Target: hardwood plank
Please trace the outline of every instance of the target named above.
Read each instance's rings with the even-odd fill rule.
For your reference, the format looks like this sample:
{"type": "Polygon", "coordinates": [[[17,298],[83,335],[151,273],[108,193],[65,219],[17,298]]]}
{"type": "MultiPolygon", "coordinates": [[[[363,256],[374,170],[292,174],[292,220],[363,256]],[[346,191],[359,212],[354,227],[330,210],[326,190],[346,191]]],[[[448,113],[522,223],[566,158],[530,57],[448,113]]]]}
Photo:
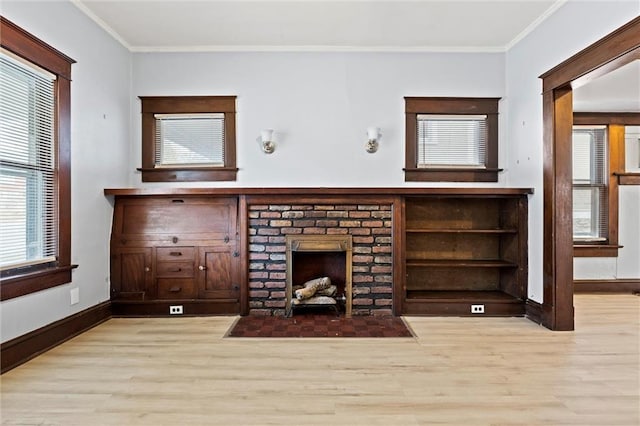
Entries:
{"type": "Polygon", "coordinates": [[[552,332],[524,318],[478,318],[406,317],[417,337],[392,339],[292,339],[224,338],[235,317],[115,318],[2,375],[2,424],[174,425],[178,424],[307,425],[330,424],[369,425],[491,424],[528,425],[639,424],[640,418],[638,403],[640,396],[640,297],[629,295],[575,295],[576,329],[570,332],[552,332]]]}

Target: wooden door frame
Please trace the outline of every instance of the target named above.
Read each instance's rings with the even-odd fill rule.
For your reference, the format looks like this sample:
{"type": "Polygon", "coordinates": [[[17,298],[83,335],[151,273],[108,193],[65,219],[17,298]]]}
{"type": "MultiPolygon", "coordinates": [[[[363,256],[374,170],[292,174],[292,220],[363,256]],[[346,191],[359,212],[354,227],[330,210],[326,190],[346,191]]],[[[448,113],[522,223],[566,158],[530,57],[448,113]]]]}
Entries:
{"type": "Polygon", "coordinates": [[[553,330],[574,330],[573,283],[572,193],[572,139],[573,111],[572,90],[598,77],[640,58],[640,18],[639,16],[605,37],[540,76],[543,81],[543,164],[544,209],[543,288],[542,324],[553,330]]]}

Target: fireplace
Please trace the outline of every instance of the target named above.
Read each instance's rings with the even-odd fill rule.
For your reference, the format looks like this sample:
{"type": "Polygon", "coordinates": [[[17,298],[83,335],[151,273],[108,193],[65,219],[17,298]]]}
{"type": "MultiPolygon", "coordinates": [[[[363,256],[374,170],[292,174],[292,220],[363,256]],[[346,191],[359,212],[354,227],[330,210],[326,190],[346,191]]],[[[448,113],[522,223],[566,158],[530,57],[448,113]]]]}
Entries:
{"type": "Polygon", "coordinates": [[[297,306],[294,294],[294,287],[322,277],[328,277],[336,288],[335,293],[325,297],[333,301],[333,306],[341,305],[347,318],[351,317],[352,311],[352,235],[287,235],[286,240],[286,262],[287,266],[286,287],[286,306],[289,314],[293,313],[294,307],[314,306],[313,298],[308,302],[302,301],[297,306]]]}
{"type": "Polygon", "coordinates": [[[345,289],[342,294],[346,293],[347,284],[345,277],[349,275],[352,283],[350,304],[352,316],[375,315],[391,315],[393,301],[392,234],[392,205],[380,203],[291,203],[265,204],[253,202],[248,204],[249,236],[249,315],[284,316],[291,301],[291,288],[287,289],[287,272],[289,268],[287,258],[287,242],[296,236],[299,242],[289,255],[293,263],[299,266],[303,263],[310,269],[308,274],[297,267],[291,269],[293,284],[302,284],[307,280],[332,274],[330,278],[345,289]],[[308,240],[321,245],[319,250],[306,250],[308,240]],[[346,261],[348,241],[352,241],[351,262],[346,261]],[[322,269],[313,270],[314,266],[322,265],[322,269]]]}

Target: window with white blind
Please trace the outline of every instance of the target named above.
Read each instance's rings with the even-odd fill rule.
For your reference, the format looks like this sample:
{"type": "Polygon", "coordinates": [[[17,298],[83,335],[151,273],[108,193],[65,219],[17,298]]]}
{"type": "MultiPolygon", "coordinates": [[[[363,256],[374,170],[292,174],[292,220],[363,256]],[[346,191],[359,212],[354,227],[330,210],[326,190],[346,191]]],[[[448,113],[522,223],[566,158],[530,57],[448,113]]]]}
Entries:
{"type": "Polygon", "coordinates": [[[235,96],[178,96],[176,97],[140,97],[142,106],[142,165],[141,169],[143,181],[210,181],[235,180],[237,171],[235,156],[235,96]]]}
{"type": "Polygon", "coordinates": [[[156,135],[155,139],[156,151],[155,165],[159,167],[174,167],[179,165],[187,167],[197,167],[201,166],[224,167],[224,113],[216,114],[155,114],[156,124],[156,135]]]}
{"type": "Polygon", "coordinates": [[[57,232],[55,200],[55,155],[54,136],[55,76],[5,51],[0,51],[0,150],[0,198],[2,206],[0,210],[0,233],[2,240],[0,247],[0,269],[6,269],[55,261],[57,232]]]}
{"type": "Polygon", "coordinates": [[[441,166],[484,168],[485,164],[487,143],[487,134],[486,115],[471,116],[459,115],[431,115],[419,114],[417,118],[418,122],[418,167],[443,167],[441,166]]]}
{"type": "Polygon", "coordinates": [[[608,180],[608,159],[607,126],[574,126],[573,133],[573,145],[572,149],[573,161],[573,236],[575,241],[606,241],[608,234],[608,180]]]}
{"type": "Polygon", "coordinates": [[[406,132],[405,181],[453,181],[496,182],[498,178],[498,131],[498,106],[499,98],[416,98],[406,97],[405,102],[406,132]]]}
{"type": "Polygon", "coordinates": [[[75,61],[1,16],[0,19],[0,150],[0,300],[14,298],[70,282],[72,269],[71,258],[70,106],[71,66],[75,61]]]}

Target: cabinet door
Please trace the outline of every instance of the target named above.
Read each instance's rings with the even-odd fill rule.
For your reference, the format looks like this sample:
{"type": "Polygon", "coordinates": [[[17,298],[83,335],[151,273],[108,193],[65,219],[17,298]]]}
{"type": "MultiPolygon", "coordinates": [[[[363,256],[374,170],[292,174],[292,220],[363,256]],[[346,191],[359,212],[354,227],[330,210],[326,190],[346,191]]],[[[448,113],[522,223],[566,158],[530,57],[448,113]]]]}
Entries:
{"type": "Polygon", "coordinates": [[[151,248],[120,248],[115,250],[111,260],[111,295],[112,299],[144,300],[149,298],[149,290],[151,287],[152,278],[151,263],[151,248]]]}
{"type": "Polygon", "coordinates": [[[236,302],[239,298],[239,262],[240,258],[234,243],[231,243],[220,246],[204,247],[199,248],[199,262],[197,272],[198,276],[199,298],[210,299],[232,299],[236,302]]]}

